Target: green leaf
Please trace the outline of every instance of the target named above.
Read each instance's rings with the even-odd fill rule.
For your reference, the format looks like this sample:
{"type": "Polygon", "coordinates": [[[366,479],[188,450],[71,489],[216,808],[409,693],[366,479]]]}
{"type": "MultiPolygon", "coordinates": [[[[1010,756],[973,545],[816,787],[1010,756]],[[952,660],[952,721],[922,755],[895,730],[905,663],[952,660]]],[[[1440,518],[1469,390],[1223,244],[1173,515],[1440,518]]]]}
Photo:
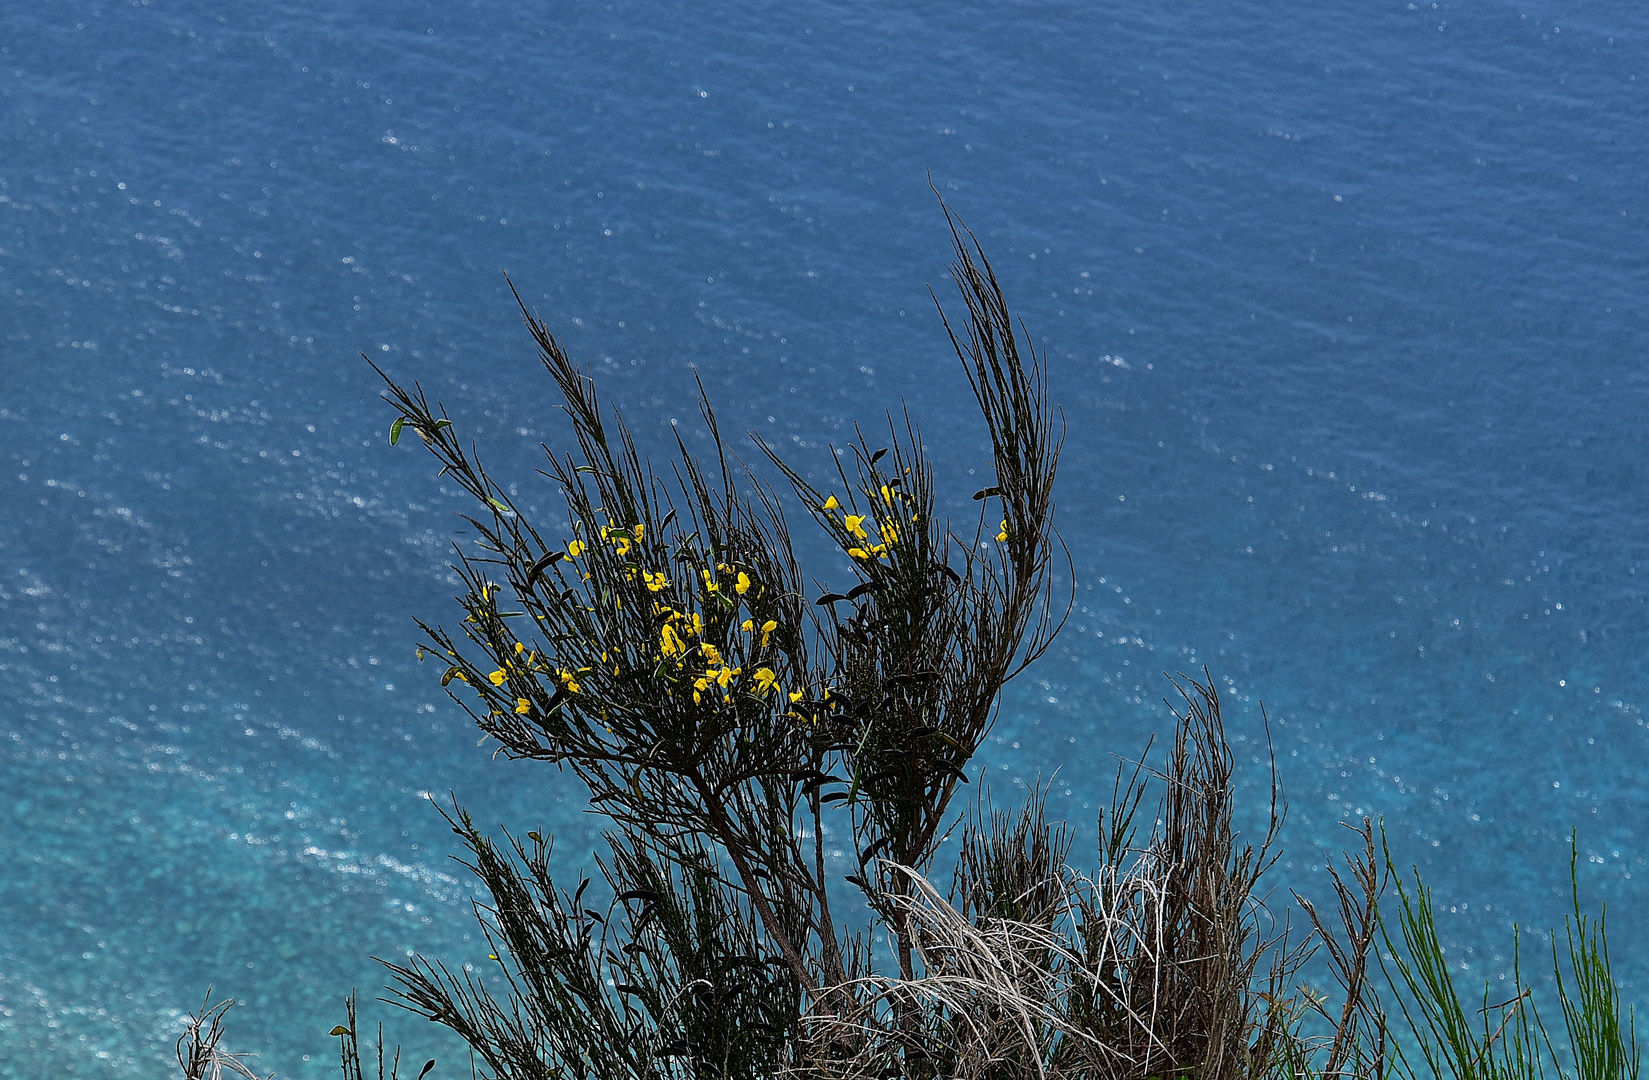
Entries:
{"type": "Polygon", "coordinates": [[[441,419],[434,422],[434,430],[438,431],[444,427],[448,427],[452,426],[452,421],[445,419],[441,419]]]}
{"type": "Polygon", "coordinates": [[[334,1037],[341,1036],[345,1036],[349,1034],[349,1030],[345,1026],[339,1025],[333,1028],[329,1034],[334,1037]]]}
{"type": "Polygon", "coordinates": [[[496,499],[488,497],[487,502],[496,510],[508,514],[513,513],[508,506],[496,499]]]}
{"type": "Polygon", "coordinates": [[[395,446],[399,440],[405,421],[405,417],[397,417],[391,426],[389,436],[389,442],[391,446],[395,446]]]}

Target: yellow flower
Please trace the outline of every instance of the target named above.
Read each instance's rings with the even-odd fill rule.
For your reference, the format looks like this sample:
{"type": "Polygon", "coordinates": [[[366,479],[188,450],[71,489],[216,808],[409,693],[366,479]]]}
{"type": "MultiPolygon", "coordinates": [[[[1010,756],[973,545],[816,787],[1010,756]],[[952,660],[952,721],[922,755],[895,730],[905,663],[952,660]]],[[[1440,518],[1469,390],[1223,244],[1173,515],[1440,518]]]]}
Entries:
{"type": "Polygon", "coordinates": [[[761,627],[762,638],[761,643],[762,647],[767,647],[771,633],[778,629],[778,625],[776,621],[772,620],[768,620],[761,627]]]}
{"type": "Polygon", "coordinates": [[[666,657],[672,657],[680,654],[685,651],[685,646],[682,640],[673,627],[667,624],[660,631],[660,645],[661,653],[666,657]]]}
{"type": "Polygon", "coordinates": [[[635,538],[638,542],[643,539],[645,526],[643,523],[637,523],[633,528],[635,538]]]}
{"type": "Polygon", "coordinates": [[[890,507],[892,506],[895,493],[886,485],[881,486],[881,494],[885,504],[890,507]]]}
{"type": "Polygon", "coordinates": [[[729,686],[733,677],[740,673],[742,669],[737,668],[731,669],[722,666],[716,673],[715,679],[719,687],[726,690],[729,686]]]}
{"type": "Polygon", "coordinates": [[[839,509],[840,505],[834,495],[830,495],[823,505],[823,509],[828,510],[834,510],[839,509]]]}
{"type": "Polygon", "coordinates": [[[558,669],[556,673],[557,679],[568,692],[574,694],[580,693],[581,688],[573,672],[558,669]]]}
{"type": "Polygon", "coordinates": [[[891,522],[886,522],[881,528],[882,535],[885,543],[898,543],[899,535],[896,526],[891,522]]]}
{"type": "Polygon", "coordinates": [[[774,685],[777,678],[776,673],[768,667],[762,667],[757,669],[754,675],[757,693],[766,694],[774,685]]]}
{"type": "Polygon", "coordinates": [[[796,703],[802,700],[805,695],[803,691],[796,691],[791,693],[788,695],[791,703],[796,703]]]}
{"type": "Polygon", "coordinates": [[[567,553],[570,558],[577,558],[582,555],[586,547],[583,541],[579,540],[572,540],[567,547],[567,553]]]}
{"type": "Polygon", "coordinates": [[[735,592],[741,595],[746,593],[752,585],[752,581],[746,573],[741,571],[737,576],[737,582],[735,586],[735,592]]]}
{"type": "Polygon", "coordinates": [[[711,574],[708,570],[702,570],[701,574],[705,584],[706,590],[713,593],[719,591],[719,585],[713,581],[711,574]]]}
{"type": "Polygon", "coordinates": [[[996,537],[999,542],[1006,542],[1008,539],[1008,522],[1004,519],[1001,525],[1001,530],[996,537]]]}
{"type": "Polygon", "coordinates": [[[747,632],[754,632],[755,628],[755,624],[753,618],[745,620],[741,625],[742,629],[747,632]]]}
{"type": "Polygon", "coordinates": [[[704,623],[701,617],[698,613],[693,613],[690,618],[690,631],[693,636],[702,636],[704,623]]]}
{"type": "Polygon", "coordinates": [[[863,523],[866,519],[866,515],[847,515],[844,520],[846,530],[861,540],[868,538],[863,527],[863,523]]]}
{"type": "Polygon", "coordinates": [[[716,646],[704,641],[699,647],[702,655],[706,658],[709,664],[714,665],[720,665],[723,659],[716,646]]]}
{"type": "Polygon", "coordinates": [[[500,686],[506,680],[506,673],[502,670],[496,670],[488,676],[490,682],[495,686],[500,686]]]}
{"type": "Polygon", "coordinates": [[[515,645],[515,654],[518,656],[525,652],[525,647],[523,643],[517,642],[515,645]]]}
{"type": "Polygon", "coordinates": [[[529,700],[525,698],[518,698],[515,710],[516,714],[525,714],[531,711],[531,704],[529,700]]]}
{"type": "Polygon", "coordinates": [[[848,549],[848,554],[852,557],[862,559],[867,559],[871,557],[869,552],[862,548],[855,547],[848,549]]]}
{"type": "Polygon", "coordinates": [[[614,541],[616,552],[621,557],[626,555],[630,549],[631,543],[627,538],[619,537],[614,541]]]}

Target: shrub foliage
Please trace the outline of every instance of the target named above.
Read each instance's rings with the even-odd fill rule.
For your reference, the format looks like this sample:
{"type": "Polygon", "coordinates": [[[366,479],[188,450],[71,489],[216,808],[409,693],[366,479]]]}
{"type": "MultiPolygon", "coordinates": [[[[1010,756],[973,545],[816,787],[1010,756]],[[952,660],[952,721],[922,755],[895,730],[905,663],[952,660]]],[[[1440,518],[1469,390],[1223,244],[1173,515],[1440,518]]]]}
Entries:
{"type": "MultiPolygon", "coordinates": [[[[1051,519],[1061,437],[1040,358],[1012,317],[979,242],[947,212],[964,315],[944,325],[979,405],[993,456],[977,519],[961,529],[938,515],[933,466],[914,418],[890,414],[885,438],[858,437],[831,459],[831,481],[819,486],[754,435],[783,492],[764,482],[730,450],[701,386],[709,453],[697,454],[680,435],[671,462],[655,467],[544,322],[522,305],[523,317],[571,424],[576,449],[547,452],[543,473],[565,501],[565,525],[532,518],[418,387],[387,379],[394,443],[410,429],[472,500],[480,551],[458,553],[463,619],[455,630],[421,622],[424,652],[445,664],[441,681],[504,755],[572,770],[611,825],[595,878],[556,879],[549,837],[485,834],[460,806],[448,815],[490,900],[476,906],[497,969],[480,973],[418,956],[389,966],[396,1001],[461,1036],[484,1075],[512,1080],[753,1080],[757,1078],[1067,1080],[1451,1077],[1455,1080],[1537,1080],[1547,1062],[1568,1075],[1518,976],[1519,997],[1470,1018],[1454,993],[1425,888],[1398,889],[1397,943],[1377,908],[1390,867],[1366,818],[1342,863],[1329,865],[1330,915],[1299,894],[1297,936],[1262,903],[1283,812],[1273,769],[1268,827],[1250,841],[1239,835],[1232,759],[1212,678],[1179,677],[1175,735],[1160,763],[1120,769],[1090,873],[1073,870],[1066,826],[1047,820],[1042,791],[1011,811],[979,798],[954,806],[1007,683],[1047,649],[1062,620],[1050,573],[1063,552],[1051,519]],[[785,507],[832,542],[853,577],[839,592],[808,588],[785,507]],[[1409,1034],[1391,1046],[1369,964],[1376,945],[1409,1034]],[[949,887],[934,884],[940,843],[960,830],[949,887]],[[1332,995],[1305,985],[1305,971],[1336,985],[1332,995]]],[[[1569,935],[1570,980],[1555,973],[1578,1080],[1636,1080],[1637,1049],[1610,970],[1601,925],[1581,918],[1578,897],[1569,935]]],[[[361,1076],[352,1002],[340,1028],[346,1080],[361,1076]]]]}
{"type": "MultiPolygon", "coordinates": [[[[970,761],[990,728],[1004,685],[1046,649],[1061,620],[1049,573],[1061,551],[1051,518],[1060,435],[1040,358],[1010,316],[1001,288],[974,236],[950,219],[964,317],[944,323],[979,405],[993,454],[978,518],[963,530],[937,516],[933,466],[914,418],[890,415],[885,439],[859,438],[833,460],[831,482],[818,487],[757,436],[754,443],[790,489],[783,496],[735,458],[701,389],[711,453],[700,456],[682,438],[668,467],[654,466],[545,324],[523,306],[525,321],[571,423],[577,450],[548,453],[544,473],[564,499],[569,530],[532,519],[418,387],[388,382],[396,439],[410,428],[474,501],[481,552],[459,552],[464,620],[456,631],[420,623],[445,684],[506,757],[551,762],[578,775],[611,825],[597,885],[555,880],[547,837],[487,837],[459,807],[451,818],[492,901],[480,909],[502,984],[419,957],[391,969],[404,1005],[457,1032],[497,1077],[1068,1077],[1249,1076],[1316,1059],[1300,1025],[1321,999],[1284,995],[1311,942],[1292,948],[1264,917],[1254,886],[1272,858],[1279,804],[1259,845],[1240,843],[1233,823],[1231,763],[1212,681],[1183,680],[1179,734],[1161,770],[1120,774],[1093,875],[1068,869],[1068,834],[1046,821],[1040,796],[1014,814],[976,802],[963,823],[959,859],[948,891],[929,880],[970,761]],[[814,596],[797,558],[785,506],[799,507],[852,566],[852,585],[814,596]],[[827,848],[851,848],[852,905],[829,879],[827,848]],[[1155,814],[1137,814],[1153,785],[1162,801],[1155,814]]],[[[1331,1073],[1373,1067],[1361,984],[1377,877],[1369,845],[1340,895],[1350,943],[1333,954],[1350,992],[1325,1061],[1331,1073]]]]}

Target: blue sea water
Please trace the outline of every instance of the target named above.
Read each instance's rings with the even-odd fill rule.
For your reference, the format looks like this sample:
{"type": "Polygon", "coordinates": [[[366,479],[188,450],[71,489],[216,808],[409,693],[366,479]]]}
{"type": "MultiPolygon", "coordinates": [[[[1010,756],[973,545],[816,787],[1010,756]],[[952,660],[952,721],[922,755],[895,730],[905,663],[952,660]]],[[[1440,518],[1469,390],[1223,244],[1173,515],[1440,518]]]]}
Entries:
{"type": "MultiPolygon", "coordinates": [[[[1610,903],[1616,967],[1630,1000],[1649,1006],[1649,608],[1646,321],[1649,22],[1635,4],[1598,2],[1257,4],[440,3],[11,2],[0,6],[0,1078],[165,1076],[180,1018],[207,990],[238,999],[227,1042],[282,1078],[329,1075],[343,994],[383,983],[372,955],[485,962],[451,835],[426,799],[453,792],[485,821],[553,831],[567,871],[586,863],[599,831],[571,781],[541,766],[495,761],[413,652],[415,616],[451,619],[458,502],[415,447],[388,448],[378,382],[358,353],[423,384],[529,502],[555,506],[532,472],[539,443],[563,437],[500,272],[506,271],[656,451],[692,423],[695,370],[733,430],[759,430],[807,468],[901,400],[922,420],[957,511],[967,513],[984,438],[925,287],[946,298],[947,237],[930,182],[977,232],[1048,365],[1067,426],[1058,516],[1074,560],[1076,609],[1056,648],[1014,687],[981,762],[1003,798],[1055,772],[1052,806],[1089,831],[1117,760],[1169,728],[1164,673],[1209,671],[1225,693],[1254,826],[1264,809],[1263,702],[1290,810],[1274,886],[1318,890],[1346,819],[1382,817],[1398,864],[1417,864],[1439,897],[1441,928],[1465,981],[1507,977],[1513,922],[1540,930],[1562,920],[1573,829],[1586,904],[1610,903]]],[[[395,1036],[461,1074],[454,1044],[374,1003],[395,1036]]]]}

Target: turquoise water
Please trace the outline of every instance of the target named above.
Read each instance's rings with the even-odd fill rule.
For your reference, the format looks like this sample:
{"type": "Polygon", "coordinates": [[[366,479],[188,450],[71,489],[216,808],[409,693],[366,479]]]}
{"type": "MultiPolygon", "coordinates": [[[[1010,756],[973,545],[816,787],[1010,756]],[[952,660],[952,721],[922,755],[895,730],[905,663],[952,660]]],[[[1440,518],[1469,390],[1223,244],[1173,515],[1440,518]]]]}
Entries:
{"type": "MultiPolygon", "coordinates": [[[[361,352],[428,389],[530,499],[537,444],[560,434],[499,271],[507,270],[656,449],[691,408],[695,366],[732,429],[759,429],[805,466],[901,398],[923,420],[961,510],[984,440],[924,287],[944,288],[947,237],[927,177],[980,234],[1019,313],[1044,347],[1068,427],[1058,515],[1075,560],[1077,609],[1057,648],[1013,688],[983,762],[1000,794],[1056,769],[1055,810],[1089,826],[1117,760],[1167,728],[1162,672],[1209,670],[1225,690],[1258,820],[1263,701],[1291,809],[1276,885],[1316,889],[1345,817],[1383,815],[1397,860],[1419,864],[1443,901],[1442,929],[1468,978],[1504,977],[1512,921],[1545,928],[1564,910],[1569,830],[1578,829],[1585,895],[1611,903],[1616,963],[1632,1000],[1649,1005],[1646,616],[1645,323],[1649,24],[1633,4],[1011,5],[246,4],[138,1],[0,5],[0,971],[0,1076],[164,1076],[179,1018],[207,989],[239,999],[228,1041],[283,1077],[327,1075],[344,992],[382,983],[371,955],[481,960],[453,842],[425,797],[454,792],[485,820],[555,831],[566,867],[583,865],[597,833],[576,789],[553,770],[493,761],[413,652],[413,616],[450,617],[456,502],[418,451],[386,446],[387,413],[361,352]]],[[[452,1044],[371,1004],[412,1045],[456,1065],[452,1044]]]]}

